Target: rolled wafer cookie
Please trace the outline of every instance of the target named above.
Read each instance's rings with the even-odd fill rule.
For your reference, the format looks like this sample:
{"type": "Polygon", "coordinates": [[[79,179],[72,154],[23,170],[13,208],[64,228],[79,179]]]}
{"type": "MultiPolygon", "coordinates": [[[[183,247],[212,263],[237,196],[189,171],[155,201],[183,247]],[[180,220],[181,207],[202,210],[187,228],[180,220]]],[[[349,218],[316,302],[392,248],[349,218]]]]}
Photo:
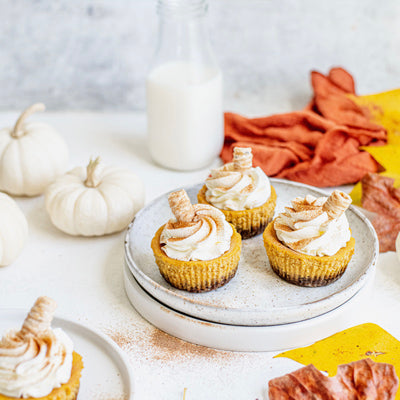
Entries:
{"type": "Polygon", "coordinates": [[[347,209],[350,205],[352,201],[351,197],[347,194],[336,189],[329,197],[322,207],[323,211],[327,212],[329,219],[336,219],[340,217],[347,209]]]}
{"type": "Polygon", "coordinates": [[[171,209],[178,222],[191,222],[195,215],[195,211],[185,190],[183,188],[182,190],[170,193],[168,197],[168,201],[171,209]]]}
{"type": "Polygon", "coordinates": [[[234,169],[239,171],[244,169],[248,169],[252,167],[252,158],[253,160],[252,152],[251,148],[245,148],[235,147],[233,153],[233,161],[234,169]]]}
{"type": "Polygon", "coordinates": [[[25,319],[19,334],[20,337],[31,335],[37,335],[50,329],[52,320],[57,306],[56,302],[52,299],[46,296],[42,296],[38,298],[25,319]]]}

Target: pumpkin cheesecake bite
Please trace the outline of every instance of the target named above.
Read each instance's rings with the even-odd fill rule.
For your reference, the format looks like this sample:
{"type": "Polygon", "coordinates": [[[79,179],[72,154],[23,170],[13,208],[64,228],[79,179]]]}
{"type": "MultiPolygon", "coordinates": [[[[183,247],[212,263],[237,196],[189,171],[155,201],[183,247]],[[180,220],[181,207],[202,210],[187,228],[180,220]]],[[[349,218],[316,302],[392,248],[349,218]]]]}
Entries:
{"type": "Polygon", "coordinates": [[[300,197],[293,199],[291,207],[286,207],[284,212],[278,215],[266,228],[263,235],[264,245],[273,271],[283,279],[296,285],[314,287],[327,285],[335,281],[345,272],[354,252],[355,240],[351,235],[351,231],[345,213],[351,202],[351,198],[345,193],[338,191],[334,191],[329,198],[324,197],[316,198],[308,194],[304,199],[300,197]]]}
{"type": "Polygon", "coordinates": [[[212,206],[204,204],[198,204],[192,205],[188,196],[184,190],[180,190],[169,195],[168,199],[171,210],[174,215],[167,223],[159,228],[151,242],[152,249],[161,274],[168,283],[177,288],[191,292],[205,292],[222,286],[231,280],[236,273],[240,257],[241,247],[241,237],[232,225],[227,222],[222,212],[212,206]]]}
{"type": "Polygon", "coordinates": [[[76,400],[79,391],[81,372],[83,368],[82,358],[79,354],[73,351],[73,345],[71,340],[64,331],[58,328],[52,329],[51,324],[56,306],[55,301],[47,297],[39,297],[30,311],[19,331],[12,330],[5,334],[0,341],[0,400],[8,400],[24,398],[30,400],[76,400]]]}
{"type": "Polygon", "coordinates": [[[227,221],[234,225],[236,229],[241,235],[243,239],[246,239],[262,233],[266,226],[271,220],[273,216],[277,198],[275,190],[271,185],[268,178],[261,168],[252,166],[252,155],[251,148],[243,148],[235,147],[233,154],[233,162],[228,163],[221,167],[211,171],[210,176],[206,179],[205,184],[198,194],[198,203],[209,204],[221,210],[225,216],[227,221]]]}

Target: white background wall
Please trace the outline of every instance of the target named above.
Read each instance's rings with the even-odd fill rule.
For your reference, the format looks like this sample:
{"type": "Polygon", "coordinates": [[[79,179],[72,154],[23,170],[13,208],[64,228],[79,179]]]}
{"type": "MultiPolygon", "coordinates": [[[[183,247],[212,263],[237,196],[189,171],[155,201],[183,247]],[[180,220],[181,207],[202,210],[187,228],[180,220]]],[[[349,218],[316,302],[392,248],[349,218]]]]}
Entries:
{"type": "MultiPolygon", "coordinates": [[[[256,115],[302,108],[310,98],[309,71],[314,68],[326,73],[330,66],[343,65],[355,75],[359,92],[366,93],[384,90],[400,86],[400,0],[209,0],[209,29],[214,49],[224,73],[225,83],[225,109],[256,115]]],[[[0,0],[0,109],[20,109],[35,101],[44,101],[50,109],[59,110],[82,109],[127,111],[144,108],[144,78],[155,46],[157,22],[154,0],[0,0]]]]}

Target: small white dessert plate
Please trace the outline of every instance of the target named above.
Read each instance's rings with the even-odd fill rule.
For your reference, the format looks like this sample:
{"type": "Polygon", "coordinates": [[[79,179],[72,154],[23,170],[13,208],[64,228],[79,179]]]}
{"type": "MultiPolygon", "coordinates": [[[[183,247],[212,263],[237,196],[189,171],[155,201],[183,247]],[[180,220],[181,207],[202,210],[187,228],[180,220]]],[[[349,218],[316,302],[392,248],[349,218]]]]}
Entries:
{"type": "Polygon", "coordinates": [[[127,266],[124,266],[124,280],[126,293],[131,303],[140,314],[151,323],[160,329],[174,336],[189,342],[221,350],[250,352],[255,351],[275,351],[305,346],[323,338],[345,329],[365,322],[369,322],[371,317],[369,308],[365,306],[371,296],[374,278],[374,273],[369,276],[364,287],[345,303],[333,310],[320,316],[299,322],[272,326],[242,326],[228,325],[209,322],[180,313],[162,304],[146,292],[137,282],[127,266]]]}
{"type": "MultiPolygon", "coordinates": [[[[133,394],[134,382],[132,373],[129,367],[129,363],[126,357],[115,343],[104,335],[76,322],[56,317],[52,321],[52,328],[62,328],[69,336],[74,344],[74,350],[82,356],[84,365],[80,382],[78,399],[105,400],[133,400],[133,394]]],[[[22,324],[27,314],[27,310],[15,309],[0,309],[0,336],[10,329],[18,329],[22,324]]]]}
{"type": "MultiPolygon", "coordinates": [[[[243,241],[241,258],[237,274],[229,283],[219,289],[204,293],[190,293],[174,288],[163,279],[155,262],[150,244],[156,230],[172,216],[167,199],[168,193],[151,202],[136,215],[128,230],[125,242],[125,256],[127,264],[138,283],[150,294],[162,303],[175,310],[204,320],[226,324],[253,326],[274,325],[302,321],[322,314],[332,310],[344,303],[362,288],[367,278],[373,272],[378,252],[378,242],[375,232],[366,217],[352,206],[346,213],[353,235],[356,241],[355,252],[346,271],[340,279],[328,286],[317,288],[299,287],[288,283],[278,277],[270,267],[263,243],[262,235],[243,241]]],[[[277,179],[271,179],[271,184],[275,187],[277,194],[276,214],[280,212],[296,197],[311,194],[317,197],[328,196],[325,192],[304,184],[277,179]]],[[[197,203],[197,194],[203,184],[185,188],[193,203],[197,203]]]]}

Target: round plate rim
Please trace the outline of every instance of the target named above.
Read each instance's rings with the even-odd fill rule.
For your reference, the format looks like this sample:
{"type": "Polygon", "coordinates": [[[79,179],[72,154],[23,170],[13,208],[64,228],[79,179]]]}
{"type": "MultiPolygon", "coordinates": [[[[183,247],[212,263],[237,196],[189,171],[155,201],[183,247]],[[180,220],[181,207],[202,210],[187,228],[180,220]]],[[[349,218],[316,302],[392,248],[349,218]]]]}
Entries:
{"type": "MultiPolygon", "coordinates": [[[[159,291],[164,295],[187,302],[185,298],[154,281],[139,268],[133,260],[129,250],[130,237],[130,233],[136,219],[148,208],[170,193],[182,189],[189,190],[202,184],[201,182],[193,185],[176,188],[163,194],[158,196],[146,205],[138,212],[133,220],[128,227],[125,237],[124,243],[125,259],[128,266],[134,276],[142,287],[155,297],[158,298],[156,293],[159,291]]],[[[315,301],[311,301],[300,305],[281,307],[285,310],[295,310],[305,306],[323,302],[334,297],[338,297],[351,286],[357,287],[350,297],[360,290],[363,286],[366,280],[377,261],[379,250],[379,242],[375,231],[367,217],[353,205],[348,208],[366,225],[374,240],[374,248],[366,269],[359,278],[339,291],[315,301]]],[[[276,182],[287,186],[298,187],[314,191],[324,196],[328,196],[330,194],[319,188],[298,182],[290,181],[278,178],[269,178],[272,185],[276,182]]],[[[205,305],[201,304],[202,307],[212,310],[218,310],[222,308],[209,304],[205,305]]],[[[165,303],[170,307],[174,308],[178,311],[188,314],[186,309],[182,310],[160,299],[161,303],[165,303]]],[[[235,309],[235,313],[249,314],[249,310],[235,309]]],[[[250,312],[255,315],[266,313],[265,310],[254,310],[250,312]]],[[[340,304],[336,304],[335,307],[345,302],[349,298],[345,298],[340,304]]],[[[199,304],[190,302],[197,306],[199,304]]],[[[212,322],[218,322],[213,320],[212,322]]]]}
{"type": "MultiPolygon", "coordinates": [[[[362,288],[342,304],[335,308],[320,315],[306,320],[283,324],[250,326],[236,325],[207,321],[197,317],[184,314],[162,303],[147,292],[137,281],[126,264],[123,269],[123,275],[125,292],[132,307],[144,318],[159,329],[171,335],[191,343],[225,351],[250,352],[280,351],[290,348],[302,347],[354,325],[354,319],[350,310],[359,307],[373,287],[374,273],[366,279],[366,284],[362,288]],[[133,291],[136,296],[131,296],[133,291]],[[332,325],[332,320],[336,321],[332,325]]],[[[365,322],[364,311],[361,316],[361,321],[356,321],[356,324],[365,322]]]]}
{"type": "MultiPolygon", "coordinates": [[[[53,319],[53,323],[57,326],[62,325],[62,328],[70,326],[78,330],[88,331],[90,335],[95,336],[108,346],[114,357],[117,356],[119,359],[119,364],[124,367],[124,373],[127,377],[128,388],[126,388],[127,392],[127,400],[133,400],[134,394],[134,377],[130,367],[129,366],[130,364],[128,358],[114,341],[104,334],[90,327],[84,323],[78,322],[59,314],[56,314],[53,319]]],[[[9,314],[18,317],[21,315],[21,322],[23,321],[28,311],[24,308],[14,308],[0,307],[0,315],[9,314]]]]}

